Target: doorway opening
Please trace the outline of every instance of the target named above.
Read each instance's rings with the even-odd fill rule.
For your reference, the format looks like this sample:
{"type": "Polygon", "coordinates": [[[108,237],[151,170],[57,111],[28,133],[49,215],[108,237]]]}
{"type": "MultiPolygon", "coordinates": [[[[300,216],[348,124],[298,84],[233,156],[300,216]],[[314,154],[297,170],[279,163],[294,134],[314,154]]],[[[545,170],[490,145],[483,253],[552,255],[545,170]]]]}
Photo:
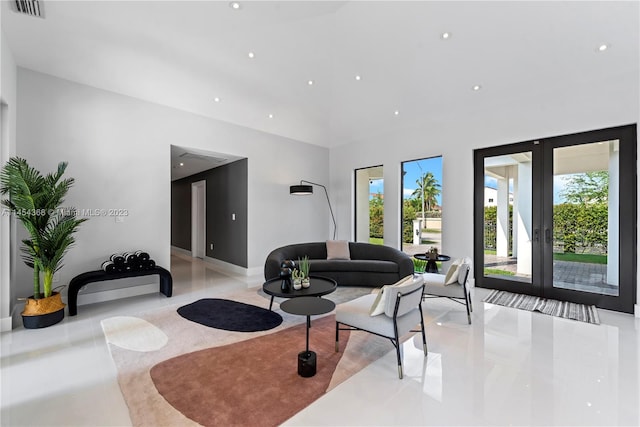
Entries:
{"type": "Polygon", "coordinates": [[[191,238],[192,257],[203,259],[205,255],[206,218],[206,180],[201,180],[191,184],[192,215],[191,227],[192,231],[191,238]]]}
{"type": "Polygon", "coordinates": [[[171,184],[171,248],[174,252],[215,263],[221,267],[233,270],[233,266],[248,268],[248,159],[226,154],[178,146],[171,146],[172,179],[171,184]]]}

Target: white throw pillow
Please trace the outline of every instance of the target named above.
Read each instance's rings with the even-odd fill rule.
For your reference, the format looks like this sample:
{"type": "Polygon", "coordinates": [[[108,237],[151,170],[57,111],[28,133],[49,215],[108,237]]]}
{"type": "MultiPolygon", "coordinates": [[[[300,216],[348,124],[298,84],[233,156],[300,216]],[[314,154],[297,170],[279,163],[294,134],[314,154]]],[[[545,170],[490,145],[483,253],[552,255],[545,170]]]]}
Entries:
{"type": "Polygon", "coordinates": [[[407,287],[413,287],[414,283],[417,278],[412,275],[409,275],[402,280],[390,286],[387,290],[387,297],[385,301],[385,313],[389,316],[391,316],[395,308],[396,298],[398,292],[405,292],[407,287]]]}
{"type": "Polygon", "coordinates": [[[385,308],[386,294],[385,292],[389,285],[384,285],[379,291],[377,296],[372,305],[370,309],[370,316],[376,316],[384,313],[385,308]]]}
{"type": "Polygon", "coordinates": [[[326,240],[327,258],[328,260],[335,259],[339,259],[350,260],[350,254],[349,245],[348,241],[338,240],[326,240]]]}
{"type": "Polygon", "coordinates": [[[456,259],[451,265],[445,277],[445,281],[444,283],[445,285],[449,285],[456,284],[458,279],[459,266],[463,263],[463,259],[456,259]]]}
{"type": "Polygon", "coordinates": [[[370,309],[370,316],[376,316],[384,313],[386,305],[387,297],[390,293],[391,288],[395,288],[411,282],[413,281],[413,275],[409,275],[392,285],[386,285],[382,287],[370,309]]]}

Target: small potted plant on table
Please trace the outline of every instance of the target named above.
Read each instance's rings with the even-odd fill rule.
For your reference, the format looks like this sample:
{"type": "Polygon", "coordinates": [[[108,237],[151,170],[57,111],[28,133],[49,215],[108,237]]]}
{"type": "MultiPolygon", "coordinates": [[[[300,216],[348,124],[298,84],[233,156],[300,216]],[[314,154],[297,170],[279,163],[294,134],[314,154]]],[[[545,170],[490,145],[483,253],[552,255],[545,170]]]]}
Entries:
{"type": "Polygon", "coordinates": [[[73,235],[85,218],[77,218],[74,209],[62,208],[64,198],[74,182],[73,178],[61,179],[68,164],[64,161],[58,164],[57,171],[44,176],[24,159],[15,157],[10,159],[4,166],[0,173],[0,194],[10,196],[1,202],[23,225],[29,234],[29,238],[22,240],[21,252],[25,264],[33,269],[33,295],[28,298],[22,315],[25,328],[33,329],[50,326],[64,319],[64,306],[59,292],[54,292],[52,286],[54,274],[62,267],[62,260],[69,247],[75,243],[73,235]]]}
{"type": "Polygon", "coordinates": [[[301,259],[300,258],[299,263],[298,263],[301,274],[301,284],[303,288],[308,288],[310,285],[310,276],[309,278],[310,265],[308,256],[306,256],[301,259]]]}

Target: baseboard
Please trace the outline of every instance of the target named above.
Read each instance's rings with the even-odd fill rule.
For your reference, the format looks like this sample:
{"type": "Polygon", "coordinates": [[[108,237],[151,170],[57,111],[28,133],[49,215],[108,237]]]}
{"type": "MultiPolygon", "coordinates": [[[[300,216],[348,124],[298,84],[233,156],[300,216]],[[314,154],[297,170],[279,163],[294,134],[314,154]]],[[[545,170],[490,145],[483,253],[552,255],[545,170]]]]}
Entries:
{"type": "MultiPolygon", "coordinates": [[[[230,274],[246,276],[261,275],[263,272],[263,267],[246,268],[217,259],[205,256],[203,260],[217,267],[223,272],[230,274]]],[[[175,246],[170,247],[172,253],[185,256],[192,257],[192,252],[175,246]]]]}
{"type": "Polygon", "coordinates": [[[13,322],[12,321],[12,317],[10,316],[11,317],[7,317],[0,319],[0,332],[4,332],[11,331],[13,322]]]}
{"type": "Polygon", "coordinates": [[[11,315],[12,323],[12,328],[15,328],[19,326],[17,325],[22,325],[22,317],[21,313],[23,312],[25,304],[24,302],[16,302],[16,303],[13,308],[11,315]]]}
{"type": "Polygon", "coordinates": [[[172,246],[174,245],[170,246],[171,251],[180,254],[185,255],[190,257],[192,256],[192,252],[189,250],[188,250],[174,246],[172,246]]]}
{"type": "Polygon", "coordinates": [[[215,266],[223,272],[230,274],[235,275],[249,276],[249,269],[242,267],[217,259],[205,256],[203,260],[215,266]]]}
{"type": "Polygon", "coordinates": [[[247,269],[247,275],[249,276],[253,276],[260,275],[260,276],[264,274],[264,267],[253,267],[247,269]]]}
{"type": "Polygon", "coordinates": [[[114,300],[117,299],[142,295],[155,293],[159,292],[159,283],[150,283],[152,284],[139,285],[123,288],[115,289],[83,294],[81,291],[78,295],[78,299],[77,304],[78,306],[114,300]]]}

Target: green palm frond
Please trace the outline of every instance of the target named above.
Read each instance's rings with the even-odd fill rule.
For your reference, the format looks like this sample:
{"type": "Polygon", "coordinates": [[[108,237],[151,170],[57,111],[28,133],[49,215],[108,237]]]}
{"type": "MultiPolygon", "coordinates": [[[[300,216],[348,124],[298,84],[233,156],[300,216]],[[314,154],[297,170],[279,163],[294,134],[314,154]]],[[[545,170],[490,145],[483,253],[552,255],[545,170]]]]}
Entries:
{"type": "Polygon", "coordinates": [[[87,218],[77,218],[71,215],[63,215],[59,213],[50,217],[50,221],[41,236],[40,247],[43,264],[43,268],[56,271],[62,266],[61,262],[66,252],[75,242],[72,235],[87,218]]]}
{"type": "Polygon", "coordinates": [[[44,297],[51,295],[51,281],[53,273],[62,267],[62,260],[67,251],[75,242],[73,235],[85,219],[76,218],[73,209],[60,209],[65,197],[74,183],[74,178],[62,178],[67,167],[67,162],[60,162],[56,171],[43,176],[39,171],[31,167],[25,159],[15,157],[9,160],[0,171],[0,194],[10,196],[1,202],[5,206],[21,221],[31,237],[22,241],[22,258],[26,265],[34,269],[34,298],[40,296],[40,271],[44,271],[44,297]]]}

